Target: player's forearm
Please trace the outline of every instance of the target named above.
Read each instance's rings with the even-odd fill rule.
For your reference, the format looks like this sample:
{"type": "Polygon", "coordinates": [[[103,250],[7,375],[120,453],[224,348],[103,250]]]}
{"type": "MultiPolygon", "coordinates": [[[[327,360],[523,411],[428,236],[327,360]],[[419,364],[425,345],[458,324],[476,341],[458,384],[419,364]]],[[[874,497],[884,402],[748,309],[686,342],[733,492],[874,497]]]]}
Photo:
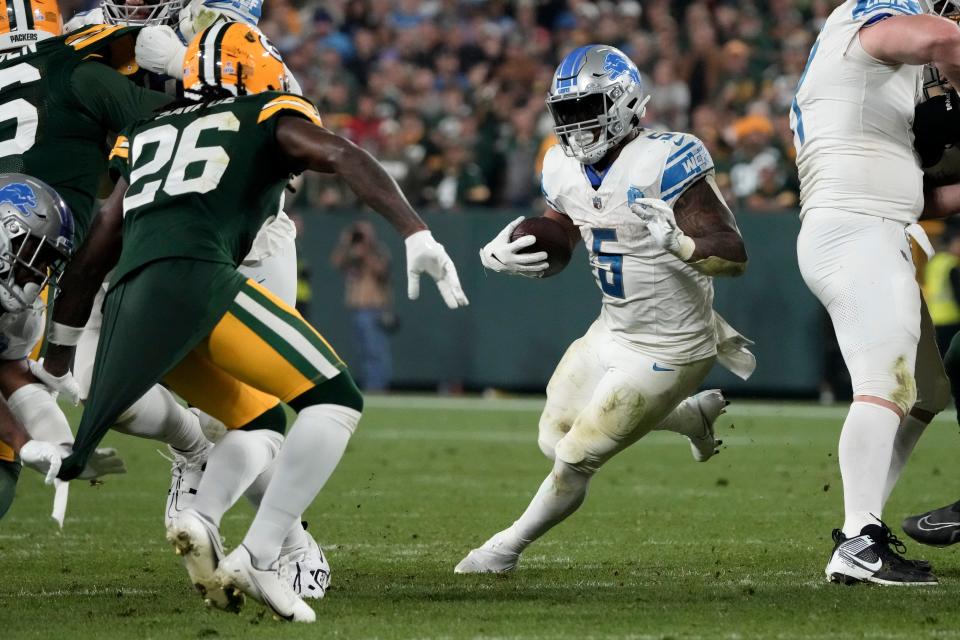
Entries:
{"type": "Polygon", "coordinates": [[[960,214],[960,184],[954,184],[935,187],[926,187],[924,191],[925,201],[921,219],[936,219],[950,216],[960,214]]]}
{"type": "Polygon", "coordinates": [[[696,269],[708,275],[737,277],[743,274],[746,270],[748,259],[742,237],[735,231],[725,231],[698,238],[691,238],[694,244],[693,252],[687,262],[696,269]]]}

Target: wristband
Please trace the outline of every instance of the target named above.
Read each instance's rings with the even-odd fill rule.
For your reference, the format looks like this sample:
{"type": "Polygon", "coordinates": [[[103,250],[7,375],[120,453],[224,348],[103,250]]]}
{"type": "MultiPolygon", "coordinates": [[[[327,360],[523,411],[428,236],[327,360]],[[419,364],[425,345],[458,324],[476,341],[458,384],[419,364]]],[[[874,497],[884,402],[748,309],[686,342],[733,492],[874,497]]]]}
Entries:
{"type": "Polygon", "coordinates": [[[76,346],[84,330],[84,327],[75,327],[52,321],[50,330],[47,336],[48,343],[64,346],[76,346]]]}

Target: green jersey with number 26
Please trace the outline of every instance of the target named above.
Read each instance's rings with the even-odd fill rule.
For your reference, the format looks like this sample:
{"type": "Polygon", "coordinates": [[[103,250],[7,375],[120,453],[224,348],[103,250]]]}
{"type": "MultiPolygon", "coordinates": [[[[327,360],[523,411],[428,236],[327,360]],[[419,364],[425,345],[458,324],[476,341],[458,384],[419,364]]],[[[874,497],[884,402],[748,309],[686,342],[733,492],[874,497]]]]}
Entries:
{"type": "Polygon", "coordinates": [[[278,201],[291,175],[304,169],[293,165],[279,147],[275,138],[276,121],[289,114],[321,124],[316,108],[302,97],[287,93],[265,92],[259,94],[176,107],[132,126],[121,133],[111,153],[110,170],[124,177],[129,184],[123,199],[123,250],[111,283],[119,283],[124,276],[151,262],[167,258],[185,258],[239,265],[266,218],[278,212],[278,201]]]}
{"type": "Polygon", "coordinates": [[[33,47],[0,53],[0,172],[21,172],[41,179],[59,192],[74,214],[78,245],[82,241],[93,217],[96,196],[107,167],[108,137],[171,101],[169,96],[140,88],[111,66],[123,68],[121,59],[130,55],[137,30],[129,27],[94,25],[64,36],[42,41],[33,47]]]}

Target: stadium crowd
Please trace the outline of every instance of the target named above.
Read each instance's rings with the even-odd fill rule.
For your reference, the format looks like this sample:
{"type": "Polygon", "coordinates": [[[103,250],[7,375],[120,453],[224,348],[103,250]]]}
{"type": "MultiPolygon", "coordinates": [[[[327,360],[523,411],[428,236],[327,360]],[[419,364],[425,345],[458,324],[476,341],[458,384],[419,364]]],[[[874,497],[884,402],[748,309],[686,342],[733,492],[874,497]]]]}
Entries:
{"type": "MultiPolygon", "coordinates": [[[[450,211],[468,207],[530,207],[539,197],[539,160],[554,140],[543,100],[556,64],[571,48],[593,42],[615,43],[638,63],[652,97],[646,114],[650,128],[692,130],[712,151],[728,201],[753,210],[776,211],[797,205],[798,188],[788,116],[790,104],[815,33],[836,3],[828,1],[755,0],[637,1],[521,0],[516,2],[467,0],[311,0],[301,5],[295,0],[268,0],[261,26],[281,49],[308,96],[317,102],[328,125],[378,155],[417,206],[450,211]]],[[[299,203],[325,207],[350,205],[350,194],[333,180],[309,179],[299,203]]]]}

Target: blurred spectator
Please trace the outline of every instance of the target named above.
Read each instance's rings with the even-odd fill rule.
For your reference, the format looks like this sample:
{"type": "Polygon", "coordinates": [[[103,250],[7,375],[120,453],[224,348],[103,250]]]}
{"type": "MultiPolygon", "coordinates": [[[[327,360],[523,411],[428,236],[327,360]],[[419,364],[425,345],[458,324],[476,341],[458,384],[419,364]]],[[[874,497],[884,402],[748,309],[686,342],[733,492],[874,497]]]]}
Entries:
{"type": "Polygon", "coordinates": [[[392,367],[390,347],[387,331],[395,321],[391,309],[391,295],[389,281],[390,256],[386,248],[381,244],[371,223],[361,220],[343,230],[340,239],[331,256],[331,264],[343,273],[345,278],[345,303],[351,315],[359,357],[359,369],[361,386],[366,391],[385,391],[389,389],[392,367]]]}
{"type": "Polygon", "coordinates": [[[937,252],[926,265],[923,284],[924,294],[936,332],[937,341],[941,354],[945,353],[953,337],[960,329],[960,222],[949,218],[941,238],[945,250],[937,252]]]}
{"type": "MultiPolygon", "coordinates": [[[[260,26],[275,41],[308,97],[317,102],[327,126],[379,154],[389,152],[394,163],[403,153],[382,125],[394,121],[417,150],[394,167],[418,178],[408,194],[415,203],[455,210],[475,206],[529,207],[539,199],[539,188],[525,164],[533,147],[541,148],[552,139],[550,129],[542,127],[543,99],[557,63],[575,47],[598,41],[620,47],[637,63],[651,97],[647,125],[682,131],[690,129],[704,139],[717,164],[718,182],[727,194],[737,193],[742,205],[770,211],[794,207],[799,197],[787,113],[815,36],[838,0],[490,0],[266,0],[260,26]],[[729,135],[757,115],[773,124],[758,147],[755,135],[729,135]],[[406,134],[407,123],[415,125],[416,133],[406,134]]],[[[341,189],[314,180],[305,191],[313,206],[349,205],[353,199],[341,189]]],[[[97,0],[63,0],[64,17],[95,4],[97,0]]]]}

